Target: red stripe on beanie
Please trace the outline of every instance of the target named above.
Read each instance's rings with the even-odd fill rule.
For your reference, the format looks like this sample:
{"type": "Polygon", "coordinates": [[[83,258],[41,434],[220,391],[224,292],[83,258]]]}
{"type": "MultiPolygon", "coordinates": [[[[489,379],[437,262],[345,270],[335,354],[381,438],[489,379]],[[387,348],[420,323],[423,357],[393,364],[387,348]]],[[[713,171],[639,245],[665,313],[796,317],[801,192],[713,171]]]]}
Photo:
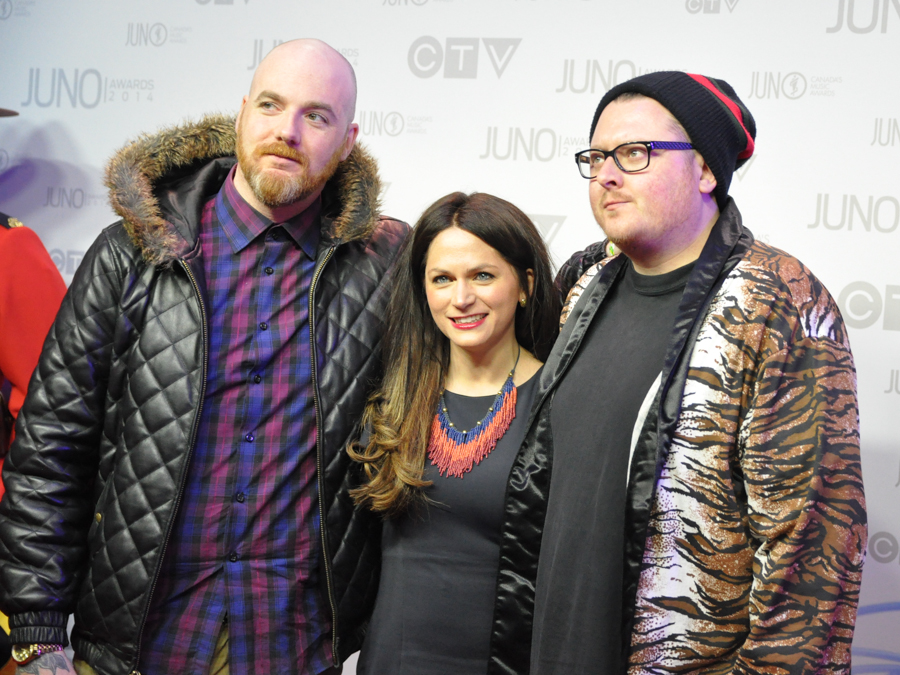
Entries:
{"type": "Polygon", "coordinates": [[[690,77],[709,90],[730,110],[739,123],[745,134],[747,139],[747,144],[745,148],[738,156],[739,159],[747,159],[753,154],[755,146],[754,140],[749,132],[744,125],[743,120],[742,113],[739,106],[730,98],[724,94],[707,78],[701,75],[685,73],[690,77]]]}

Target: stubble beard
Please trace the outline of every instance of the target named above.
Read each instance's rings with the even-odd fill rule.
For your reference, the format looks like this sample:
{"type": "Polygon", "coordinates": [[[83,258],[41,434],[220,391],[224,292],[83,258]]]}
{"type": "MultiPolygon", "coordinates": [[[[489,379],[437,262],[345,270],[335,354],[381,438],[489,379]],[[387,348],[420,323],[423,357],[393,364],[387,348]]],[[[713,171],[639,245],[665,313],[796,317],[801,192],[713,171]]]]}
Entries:
{"type": "Polygon", "coordinates": [[[629,250],[635,239],[635,233],[630,231],[627,224],[623,223],[616,223],[615,220],[622,220],[622,215],[617,213],[605,213],[602,208],[597,207],[594,214],[599,226],[609,241],[621,250],[629,250]],[[615,230],[622,230],[618,232],[615,230]]]}
{"type": "Polygon", "coordinates": [[[269,143],[258,146],[251,151],[245,148],[240,130],[237,134],[236,147],[238,166],[256,198],[266,207],[275,208],[291,205],[304,200],[321,190],[325,183],[333,176],[342,160],[341,155],[344,147],[339,146],[322,169],[316,173],[309,173],[309,159],[307,155],[283,143],[269,143]],[[259,161],[264,155],[274,155],[286,158],[297,162],[302,170],[298,175],[287,175],[271,170],[261,169],[259,161]]]}

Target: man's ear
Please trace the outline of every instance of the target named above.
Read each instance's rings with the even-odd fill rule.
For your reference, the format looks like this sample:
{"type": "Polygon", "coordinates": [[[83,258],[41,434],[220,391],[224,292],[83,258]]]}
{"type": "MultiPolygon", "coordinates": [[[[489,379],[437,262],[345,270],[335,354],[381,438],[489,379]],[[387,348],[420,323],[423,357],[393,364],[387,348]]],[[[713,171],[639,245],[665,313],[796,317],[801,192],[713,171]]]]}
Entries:
{"type": "Polygon", "coordinates": [[[348,157],[352,150],[359,132],[359,125],[355,123],[351,123],[348,128],[344,143],[345,145],[342,155],[342,161],[348,157]]]}
{"type": "Polygon", "coordinates": [[[248,98],[246,94],[242,99],[241,105],[235,119],[235,132],[237,133],[242,115],[245,106],[248,98]]]}
{"type": "Polygon", "coordinates": [[[717,181],[713,173],[706,162],[698,154],[698,161],[702,161],[701,176],[700,175],[699,188],[700,192],[704,194],[712,194],[717,186],[717,181]]]}

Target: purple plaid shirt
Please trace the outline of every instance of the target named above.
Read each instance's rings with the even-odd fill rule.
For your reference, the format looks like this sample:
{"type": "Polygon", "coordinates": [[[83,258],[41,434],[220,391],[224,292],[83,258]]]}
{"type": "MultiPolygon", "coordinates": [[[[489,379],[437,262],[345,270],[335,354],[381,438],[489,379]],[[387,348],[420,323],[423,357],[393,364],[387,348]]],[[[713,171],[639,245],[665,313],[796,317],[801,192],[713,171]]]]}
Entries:
{"type": "Polygon", "coordinates": [[[319,202],[289,221],[275,225],[251,208],[234,187],[233,170],[216,197],[206,204],[201,220],[200,243],[207,284],[210,346],[207,386],[197,439],[181,501],[142,638],[140,672],[206,675],[221,625],[228,618],[230,673],[319,673],[331,667],[330,618],[319,585],[317,562],[320,548],[315,456],[316,426],[311,376],[308,298],[319,238],[319,202]]]}

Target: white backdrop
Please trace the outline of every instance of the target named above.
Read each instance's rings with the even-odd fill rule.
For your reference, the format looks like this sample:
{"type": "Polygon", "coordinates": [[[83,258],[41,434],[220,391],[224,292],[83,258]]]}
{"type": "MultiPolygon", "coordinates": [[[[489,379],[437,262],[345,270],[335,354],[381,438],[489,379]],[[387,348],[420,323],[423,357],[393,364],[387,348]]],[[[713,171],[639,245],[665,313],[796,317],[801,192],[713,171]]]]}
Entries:
{"type": "Polygon", "coordinates": [[[210,112],[236,112],[258,59],[281,41],[302,36],[320,37],[342,51],[358,70],[361,138],[381,161],[386,213],[411,222],[435,199],[453,190],[492,192],[517,204],[539,224],[557,261],[602,236],[589,211],[586,182],[578,176],[571,154],[585,147],[594,107],[609,87],[634,75],[660,69],[679,69],[723,78],[732,84],[758,121],[757,154],[733,180],[731,191],[755,235],[800,257],[838,298],[848,324],[859,375],[864,470],[869,508],[870,540],[854,654],[854,673],[900,673],[900,441],[895,427],[900,407],[900,185],[896,168],[900,155],[900,0],[536,0],[0,0],[0,107],[18,109],[20,117],[0,120],[0,209],[21,219],[40,234],[68,283],[90,241],[113,219],[102,183],[102,167],[112,152],[137,134],[210,112]]]}

